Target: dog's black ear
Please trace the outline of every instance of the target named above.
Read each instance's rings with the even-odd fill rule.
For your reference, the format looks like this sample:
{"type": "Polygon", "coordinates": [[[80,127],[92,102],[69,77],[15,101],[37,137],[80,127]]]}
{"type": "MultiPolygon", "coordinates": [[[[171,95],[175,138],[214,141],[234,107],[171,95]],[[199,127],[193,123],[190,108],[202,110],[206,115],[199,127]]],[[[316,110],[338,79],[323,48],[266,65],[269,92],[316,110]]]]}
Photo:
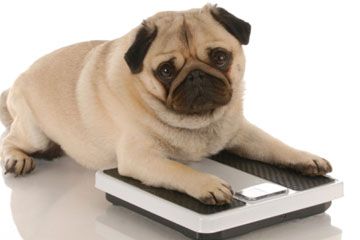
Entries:
{"type": "Polygon", "coordinates": [[[138,73],[142,71],[143,63],[143,61],[149,49],[157,34],[157,28],[151,29],[145,24],[143,24],[143,25],[139,30],[136,35],[135,39],[133,43],[125,54],[124,58],[128,65],[132,73],[138,73]]]}
{"type": "Polygon", "coordinates": [[[211,11],[211,13],[215,20],[219,22],[225,29],[237,39],[238,39],[240,43],[244,45],[248,44],[251,30],[251,25],[248,23],[236,17],[224,9],[219,7],[214,7],[211,11]]]}

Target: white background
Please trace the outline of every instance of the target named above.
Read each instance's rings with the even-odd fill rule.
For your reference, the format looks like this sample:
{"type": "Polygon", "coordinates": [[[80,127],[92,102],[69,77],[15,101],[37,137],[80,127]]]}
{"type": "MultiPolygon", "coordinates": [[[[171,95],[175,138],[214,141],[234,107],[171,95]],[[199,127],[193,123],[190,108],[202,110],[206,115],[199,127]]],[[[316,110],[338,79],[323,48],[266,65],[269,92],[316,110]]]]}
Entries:
{"type": "MultiPolygon", "coordinates": [[[[219,5],[252,24],[252,32],[249,45],[244,47],[247,56],[245,114],[252,122],[290,145],[321,155],[333,163],[334,171],[333,175],[345,181],[345,197],[335,202],[328,212],[327,219],[331,218],[331,224],[342,231],[335,239],[356,239],[358,222],[356,218],[360,212],[358,192],[359,187],[360,147],[359,139],[360,133],[360,84],[360,8],[357,1],[257,1],[216,1],[219,5]]],[[[0,91],[7,89],[21,72],[25,70],[32,62],[43,55],[60,47],[77,42],[94,39],[114,39],[128,32],[145,18],[163,10],[180,10],[202,7],[206,1],[90,1],[12,1],[0,1],[0,91]]],[[[93,173],[65,160],[52,163],[42,163],[34,174],[28,177],[15,179],[8,177],[0,181],[0,235],[2,239],[18,239],[21,235],[26,239],[69,239],[76,236],[91,239],[103,239],[94,229],[91,217],[100,215],[108,205],[102,198],[102,194],[93,189],[93,173]],[[78,205],[83,205],[83,211],[76,211],[78,205]]],[[[317,230],[317,221],[303,220],[297,224],[280,226],[250,235],[257,239],[270,238],[284,239],[298,226],[309,226],[301,234],[308,231],[308,239],[325,239],[311,234],[317,230]]],[[[136,231],[147,229],[146,235],[160,240],[163,235],[175,239],[173,232],[135,216],[135,221],[128,220],[127,227],[136,231]]],[[[136,234],[126,239],[135,239],[140,236],[136,234]]],[[[131,219],[131,213],[122,213],[131,219]]]]}

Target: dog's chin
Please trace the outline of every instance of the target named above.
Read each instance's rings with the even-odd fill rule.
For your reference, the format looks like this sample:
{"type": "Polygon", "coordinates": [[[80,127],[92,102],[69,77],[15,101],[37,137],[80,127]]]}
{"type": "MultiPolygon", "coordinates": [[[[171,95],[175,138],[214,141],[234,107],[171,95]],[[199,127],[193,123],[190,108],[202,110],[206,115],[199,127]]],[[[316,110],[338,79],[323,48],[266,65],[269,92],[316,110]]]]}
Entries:
{"type": "Polygon", "coordinates": [[[168,125],[179,128],[192,129],[198,129],[206,127],[220,119],[224,114],[227,108],[227,105],[222,106],[212,109],[204,111],[185,112],[172,109],[161,103],[163,108],[167,111],[156,111],[157,116],[160,120],[168,125]]]}
{"type": "Polygon", "coordinates": [[[168,111],[172,112],[175,114],[180,115],[184,117],[211,117],[218,108],[204,110],[200,110],[188,111],[180,110],[175,108],[171,108],[167,107],[168,111]]]}
{"type": "Polygon", "coordinates": [[[188,116],[211,116],[218,107],[209,109],[203,109],[199,108],[190,110],[181,108],[174,106],[169,107],[168,105],[168,110],[173,112],[177,114],[188,116]]]}
{"type": "Polygon", "coordinates": [[[210,109],[207,111],[201,111],[197,113],[189,114],[181,113],[169,108],[164,101],[152,94],[148,91],[139,91],[139,93],[144,102],[144,104],[152,110],[156,118],[164,124],[168,125],[172,127],[180,128],[185,129],[199,129],[207,127],[222,118],[230,107],[231,101],[227,104],[219,106],[214,109],[210,109]]]}
{"type": "Polygon", "coordinates": [[[228,108],[228,105],[224,105],[208,111],[199,113],[189,114],[180,113],[172,109],[168,108],[164,102],[154,96],[150,94],[142,93],[143,97],[148,106],[153,110],[157,118],[162,122],[167,125],[178,128],[189,129],[197,129],[204,128],[215,122],[221,118],[224,114],[228,108]]]}

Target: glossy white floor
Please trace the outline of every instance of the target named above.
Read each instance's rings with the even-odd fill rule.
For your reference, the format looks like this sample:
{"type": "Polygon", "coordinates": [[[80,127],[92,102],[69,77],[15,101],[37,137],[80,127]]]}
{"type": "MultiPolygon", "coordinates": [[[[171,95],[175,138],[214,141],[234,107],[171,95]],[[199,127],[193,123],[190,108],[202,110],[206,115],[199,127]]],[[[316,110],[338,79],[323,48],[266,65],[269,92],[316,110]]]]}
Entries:
{"type": "MultiPolygon", "coordinates": [[[[6,176],[0,185],[1,197],[1,229],[6,232],[7,239],[21,238],[30,240],[49,239],[85,239],[89,240],[96,239],[152,239],[156,240],[177,239],[188,239],[179,233],[124,208],[113,206],[105,200],[104,194],[94,188],[94,173],[79,166],[69,158],[64,157],[51,162],[38,161],[38,167],[34,173],[27,177],[18,177],[6,176]]],[[[344,200],[336,201],[327,213],[303,219],[296,220],[257,231],[235,239],[289,239],[289,235],[293,239],[342,239],[342,231],[348,221],[338,221],[344,216],[338,213],[344,209],[344,200]],[[336,223],[331,222],[336,217],[336,223]]]]}

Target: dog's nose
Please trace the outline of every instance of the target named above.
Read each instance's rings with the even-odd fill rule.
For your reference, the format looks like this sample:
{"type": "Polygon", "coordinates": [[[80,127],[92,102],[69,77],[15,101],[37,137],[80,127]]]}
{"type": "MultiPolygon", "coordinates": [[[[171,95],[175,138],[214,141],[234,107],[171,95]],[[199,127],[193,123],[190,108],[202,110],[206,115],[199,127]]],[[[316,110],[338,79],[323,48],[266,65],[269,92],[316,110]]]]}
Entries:
{"type": "Polygon", "coordinates": [[[205,73],[201,70],[195,69],[197,70],[194,70],[187,74],[189,75],[186,76],[186,80],[193,81],[197,79],[202,79],[205,75],[205,73]]]}

